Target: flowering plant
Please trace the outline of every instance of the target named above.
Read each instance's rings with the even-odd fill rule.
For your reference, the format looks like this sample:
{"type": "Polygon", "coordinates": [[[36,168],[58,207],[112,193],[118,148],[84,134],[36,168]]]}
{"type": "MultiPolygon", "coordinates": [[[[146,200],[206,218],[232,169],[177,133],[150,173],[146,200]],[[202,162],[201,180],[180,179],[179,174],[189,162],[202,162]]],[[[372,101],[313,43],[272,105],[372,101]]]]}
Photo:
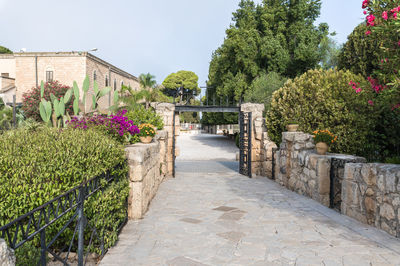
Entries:
{"type": "MultiPolygon", "coordinates": [[[[22,98],[22,109],[26,117],[31,118],[37,121],[42,121],[39,110],[39,104],[41,100],[40,86],[33,88],[29,91],[23,94],[22,98]]],[[[66,93],[70,88],[70,87],[61,84],[57,81],[53,81],[44,83],[44,93],[43,98],[48,101],[52,101],[50,95],[53,94],[57,100],[60,100],[66,93]]],[[[65,106],[65,113],[69,114],[73,114],[73,106],[74,96],[72,96],[70,100],[65,106]]]]}
{"type": "Polygon", "coordinates": [[[138,141],[133,137],[140,133],[139,128],[135,125],[133,121],[128,119],[125,115],[127,111],[123,110],[114,115],[106,116],[100,115],[84,116],[80,118],[74,116],[69,122],[68,120],[68,125],[76,129],[86,129],[92,127],[96,127],[106,131],[109,135],[123,143],[132,143],[138,141]]]}
{"type": "MultiPolygon", "coordinates": [[[[376,35],[373,37],[379,41],[379,53],[380,59],[379,66],[374,72],[372,77],[368,77],[368,81],[370,82],[372,88],[376,93],[380,101],[385,104],[390,103],[392,111],[400,107],[400,77],[399,73],[400,65],[400,34],[398,30],[400,27],[400,0],[385,0],[379,1],[363,0],[362,7],[366,16],[367,31],[364,33],[367,35],[376,35]]],[[[368,103],[371,104],[372,100],[368,103]]]]}
{"type": "Polygon", "coordinates": [[[149,136],[154,137],[156,133],[155,127],[153,125],[149,124],[142,124],[138,126],[140,131],[139,136],[144,137],[145,137],[149,136]]]}
{"type": "Polygon", "coordinates": [[[313,132],[314,141],[315,143],[322,142],[323,142],[329,145],[337,141],[337,137],[328,130],[317,130],[313,132]]]}

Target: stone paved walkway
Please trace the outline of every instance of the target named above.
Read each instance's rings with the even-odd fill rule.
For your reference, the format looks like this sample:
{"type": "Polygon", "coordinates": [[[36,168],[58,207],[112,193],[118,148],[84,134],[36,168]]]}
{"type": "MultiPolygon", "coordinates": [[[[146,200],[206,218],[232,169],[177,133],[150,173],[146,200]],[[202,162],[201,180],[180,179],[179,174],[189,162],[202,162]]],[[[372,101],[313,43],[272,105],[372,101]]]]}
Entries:
{"type": "Polygon", "coordinates": [[[177,177],[162,184],[144,219],[139,221],[130,221],[123,230],[117,245],[109,250],[100,265],[323,265],[400,265],[400,241],[379,230],[362,224],[325,207],[309,199],[289,191],[274,182],[264,178],[249,179],[236,173],[237,162],[232,161],[179,161],[177,167],[177,177]]]}

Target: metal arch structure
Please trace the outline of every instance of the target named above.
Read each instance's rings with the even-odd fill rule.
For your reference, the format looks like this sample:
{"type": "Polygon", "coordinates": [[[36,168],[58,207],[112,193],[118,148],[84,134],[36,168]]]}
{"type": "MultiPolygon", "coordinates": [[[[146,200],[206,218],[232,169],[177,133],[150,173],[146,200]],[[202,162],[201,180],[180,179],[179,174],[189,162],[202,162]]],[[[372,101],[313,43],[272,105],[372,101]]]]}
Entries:
{"type": "Polygon", "coordinates": [[[242,112],[240,106],[214,106],[216,105],[208,106],[210,105],[202,106],[180,105],[175,105],[175,111],[173,119],[173,139],[172,147],[173,161],[173,167],[172,171],[175,178],[175,161],[176,133],[175,129],[176,125],[176,114],[179,114],[181,112],[230,112],[239,113],[240,140],[239,144],[240,151],[239,170],[240,174],[247,176],[250,178],[252,177],[252,168],[251,163],[252,145],[251,141],[252,137],[252,112],[242,112]]]}

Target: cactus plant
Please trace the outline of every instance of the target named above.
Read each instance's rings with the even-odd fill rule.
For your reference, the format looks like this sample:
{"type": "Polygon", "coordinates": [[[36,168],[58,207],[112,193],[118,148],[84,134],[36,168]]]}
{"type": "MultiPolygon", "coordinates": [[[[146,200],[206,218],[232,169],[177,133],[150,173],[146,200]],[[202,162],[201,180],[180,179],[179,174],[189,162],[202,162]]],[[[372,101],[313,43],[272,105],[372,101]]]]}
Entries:
{"type": "MultiPolygon", "coordinates": [[[[85,101],[89,90],[89,78],[87,75],[82,85],[83,94],[83,98],[81,103],[80,100],[80,95],[79,88],[76,82],[73,83],[73,88],[68,90],[65,95],[58,100],[54,95],[55,94],[50,94],[50,101],[48,101],[43,98],[44,92],[44,81],[41,82],[41,101],[39,105],[40,113],[42,120],[46,123],[50,123],[51,117],[53,120],[53,126],[56,127],[66,126],[66,121],[71,120],[71,119],[68,113],[65,113],[65,106],[70,100],[73,94],[74,97],[73,104],[73,109],[74,115],[78,115],[81,111],[80,105],[82,106],[83,112],[86,113],[85,101]]],[[[94,93],[92,96],[92,110],[96,110],[98,106],[99,99],[109,93],[111,89],[110,87],[106,87],[100,90],[96,81],[94,81],[93,89],[94,93]]],[[[117,92],[114,96],[114,104],[118,103],[118,95],[117,92]]]]}

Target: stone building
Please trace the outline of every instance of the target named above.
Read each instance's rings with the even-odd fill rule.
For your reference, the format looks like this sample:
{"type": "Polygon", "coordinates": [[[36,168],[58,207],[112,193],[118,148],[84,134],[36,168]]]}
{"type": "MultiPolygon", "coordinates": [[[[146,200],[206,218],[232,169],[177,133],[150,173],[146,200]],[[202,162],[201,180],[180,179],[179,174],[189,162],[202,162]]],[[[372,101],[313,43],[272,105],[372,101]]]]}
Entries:
{"type": "Polygon", "coordinates": [[[135,90],[139,90],[139,83],[138,78],[87,52],[23,52],[11,54],[0,55],[0,70],[1,76],[0,91],[0,95],[7,93],[7,101],[9,96],[15,94],[17,102],[22,102],[22,95],[34,87],[40,85],[41,81],[47,81],[58,80],[62,85],[72,86],[75,80],[81,88],[85,76],[89,76],[91,85],[89,90],[86,104],[86,108],[90,107],[91,95],[93,92],[93,81],[96,80],[100,88],[110,86],[112,90],[109,95],[104,96],[99,103],[99,108],[106,108],[112,105],[112,99],[114,91],[120,90],[122,85],[130,86],[135,90]],[[9,86],[11,82],[13,87],[9,86]]]}

